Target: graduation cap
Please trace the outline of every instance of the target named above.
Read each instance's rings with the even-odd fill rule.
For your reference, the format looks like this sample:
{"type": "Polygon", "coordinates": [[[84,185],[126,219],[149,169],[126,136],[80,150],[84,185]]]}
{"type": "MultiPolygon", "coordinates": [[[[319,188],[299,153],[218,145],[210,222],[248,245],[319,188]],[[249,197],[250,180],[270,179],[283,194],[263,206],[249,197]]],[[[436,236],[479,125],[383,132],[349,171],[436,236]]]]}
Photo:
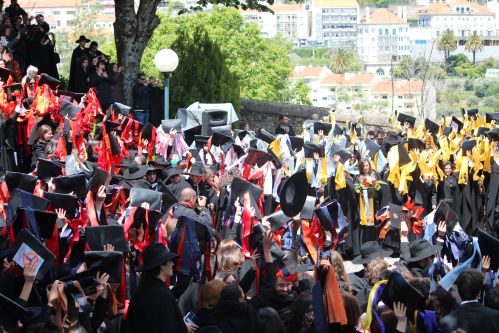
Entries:
{"type": "Polygon", "coordinates": [[[171,129],[176,129],[178,133],[182,131],[182,128],[181,119],[165,119],[167,120],[162,120],[161,125],[162,128],[165,133],[167,134],[169,133],[171,129]]]}
{"type": "Polygon", "coordinates": [[[66,116],[70,119],[74,119],[77,114],[82,111],[82,107],[76,105],[69,101],[63,100],[61,100],[61,104],[59,110],[59,114],[64,117],[66,117],[66,116]]]}
{"type": "Polygon", "coordinates": [[[11,76],[11,72],[10,70],[6,68],[1,68],[0,66],[0,80],[5,83],[6,82],[8,81],[10,74],[11,76]]]}
{"type": "Polygon", "coordinates": [[[22,91],[22,85],[19,83],[15,83],[17,84],[7,85],[3,86],[5,93],[9,94],[17,93],[21,93],[22,91]]]}
{"type": "Polygon", "coordinates": [[[77,209],[77,202],[78,200],[76,196],[68,194],[57,193],[53,192],[44,192],[44,196],[50,203],[52,209],[62,209],[66,210],[66,218],[70,219],[74,219],[76,215],[77,209]]]}
{"type": "Polygon", "coordinates": [[[348,150],[349,149],[344,148],[339,145],[335,143],[333,143],[331,147],[330,156],[334,157],[335,155],[339,155],[340,157],[340,162],[343,164],[345,164],[353,154],[352,151],[348,150]]]}
{"type": "MultiPolygon", "coordinates": [[[[81,101],[81,100],[85,94],[83,93],[79,93],[63,90],[58,90],[57,92],[57,96],[62,97],[69,97],[69,99],[73,99],[78,103],[82,102],[81,101]]],[[[64,100],[64,98],[61,98],[61,100],[64,100]]]]}
{"type": "Polygon", "coordinates": [[[453,128],[456,132],[460,132],[464,125],[463,124],[460,120],[453,116],[451,120],[451,128],[453,128]]]}
{"type": "Polygon", "coordinates": [[[54,132],[56,131],[59,125],[59,123],[54,122],[50,114],[46,114],[37,124],[37,128],[39,128],[43,125],[45,125],[49,126],[52,130],[54,132]]]}
{"type": "Polygon", "coordinates": [[[29,208],[39,210],[45,210],[49,202],[49,201],[45,199],[35,195],[29,192],[24,191],[20,189],[17,189],[12,192],[12,196],[8,204],[12,212],[16,212],[19,207],[25,208],[29,208]]]}
{"type": "Polygon", "coordinates": [[[411,128],[413,128],[415,124],[416,118],[407,114],[399,113],[397,117],[397,121],[403,125],[406,123],[409,123],[411,128]]]}
{"type": "Polygon", "coordinates": [[[381,148],[382,147],[375,142],[369,139],[365,139],[364,142],[367,151],[368,150],[369,152],[369,156],[371,159],[375,159],[374,158],[377,153],[381,148]]]}
{"type": "Polygon", "coordinates": [[[332,232],[334,236],[335,235],[342,237],[345,232],[348,225],[345,221],[344,216],[340,216],[339,210],[341,209],[338,202],[334,200],[334,201],[327,202],[322,205],[318,208],[314,210],[314,213],[325,230],[332,232]]]}
{"type": "Polygon", "coordinates": [[[479,111],[478,109],[470,109],[466,111],[466,114],[470,117],[474,119],[476,119],[479,111]]]}
{"type": "Polygon", "coordinates": [[[212,134],[212,145],[215,146],[219,147],[225,152],[227,152],[230,148],[233,143],[234,143],[234,139],[230,136],[229,136],[215,130],[212,134]]]}
{"type": "Polygon", "coordinates": [[[243,146],[237,144],[233,144],[232,147],[237,156],[237,158],[241,158],[245,153],[243,146]]]}
{"type": "Polygon", "coordinates": [[[164,215],[165,214],[169,211],[171,207],[178,203],[178,200],[173,193],[172,193],[164,182],[160,180],[159,182],[158,180],[158,185],[156,190],[162,194],[162,198],[161,200],[162,204],[161,207],[161,211],[164,215]]]}
{"type": "Polygon", "coordinates": [[[489,130],[489,128],[485,127],[480,127],[477,129],[476,136],[479,137],[485,135],[486,135],[486,134],[489,130]]]}
{"type": "Polygon", "coordinates": [[[43,180],[48,179],[53,177],[57,177],[62,175],[62,170],[63,166],[60,163],[50,160],[40,158],[38,159],[37,172],[38,178],[43,180]]]}
{"type": "Polygon", "coordinates": [[[32,262],[36,264],[36,279],[41,280],[46,273],[54,264],[56,257],[37,239],[28,231],[26,229],[22,229],[18,234],[10,250],[10,259],[17,263],[20,266],[24,268],[25,264],[32,262]]]}
{"type": "Polygon", "coordinates": [[[25,214],[27,219],[30,231],[41,239],[51,239],[54,231],[54,227],[56,223],[57,218],[57,214],[53,212],[49,212],[38,210],[19,208],[17,213],[25,214]],[[35,224],[37,227],[36,229],[35,224]]]}
{"type": "Polygon", "coordinates": [[[452,131],[452,127],[448,126],[450,127],[445,127],[444,130],[444,134],[445,136],[449,136],[450,135],[452,131]]]}
{"type": "Polygon", "coordinates": [[[446,223],[447,234],[450,235],[459,221],[459,217],[458,216],[445,201],[441,200],[438,205],[435,211],[434,218],[434,222],[437,226],[440,221],[445,221],[446,223]]]}
{"type": "Polygon", "coordinates": [[[155,127],[150,123],[148,123],[142,128],[141,132],[141,136],[142,140],[147,140],[150,142],[151,142],[153,134],[153,131],[155,131],[155,127]]]}
{"type": "Polygon", "coordinates": [[[10,193],[16,189],[20,189],[29,193],[33,193],[35,187],[37,182],[37,177],[23,173],[7,171],[5,177],[5,181],[10,193]]]}
{"type": "Polygon", "coordinates": [[[273,142],[276,138],[276,137],[264,129],[262,128],[261,128],[257,131],[256,136],[257,138],[262,140],[268,143],[269,144],[273,142]]]}
{"type": "Polygon", "coordinates": [[[53,90],[57,90],[61,83],[61,81],[45,73],[42,73],[38,81],[38,85],[41,86],[44,84],[49,85],[47,86],[53,90]]]}
{"type": "Polygon", "coordinates": [[[267,153],[271,156],[271,160],[274,165],[276,168],[277,169],[281,169],[283,165],[282,162],[276,154],[275,154],[270,147],[267,149],[267,153]]]}
{"type": "Polygon", "coordinates": [[[324,158],[325,156],[325,147],[322,145],[318,145],[308,141],[304,143],[304,150],[305,158],[314,158],[314,153],[318,153],[320,158],[324,158]]]}
{"type": "Polygon", "coordinates": [[[389,279],[382,292],[381,299],[386,306],[393,309],[393,303],[398,302],[402,302],[407,308],[407,316],[412,317],[415,310],[424,311],[426,300],[424,295],[417,289],[407,281],[403,277],[398,271],[392,271],[389,279]]]}
{"type": "Polygon", "coordinates": [[[411,159],[403,143],[399,143],[397,146],[399,158],[399,167],[401,167],[411,162],[411,159]]]}
{"type": "Polygon", "coordinates": [[[128,106],[118,102],[113,102],[109,108],[110,112],[108,112],[108,116],[109,115],[114,111],[115,111],[119,114],[121,114],[126,117],[128,117],[131,107],[128,106]]]}
{"type": "Polygon", "coordinates": [[[232,138],[232,126],[230,125],[224,125],[222,126],[215,126],[211,127],[212,132],[217,132],[223,134],[232,138]]]}
{"type": "Polygon", "coordinates": [[[122,123],[116,122],[114,122],[110,120],[106,120],[104,123],[105,128],[107,133],[110,133],[115,131],[117,134],[121,134],[122,130],[121,131],[122,125],[122,123]]]}
{"type": "Polygon", "coordinates": [[[110,183],[111,177],[110,173],[102,169],[97,167],[98,168],[95,168],[91,177],[89,185],[89,191],[94,192],[92,193],[97,193],[100,187],[102,186],[106,186],[110,183]]]}
{"type": "Polygon", "coordinates": [[[281,210],[278,211],[273,213],[269,215],[268,216],[268,220],[270,223],[272,232],[275,232],[288,223],[292,218],[288,216],[281,210]]]}
{"type": "Polygon", "coordinates": [[[108,134],[108,135],[111,148],[111,152],[113,156],[116,156],[121,155],[121,147],[116,136],[111,133],[108,134]]]}
{"type": "Polygon", "coordinates": [[[487,255],[491,258],[490,268],[492,271],[497,272],[499,265],[499,255],[498,251],[499,247],[499,239],[496,238],[479,228],[477,231],[478,243],[479,243],[480,251],[482,255],[487,255]]]}
{"type": "Polygon", "coordinates": [[[476,140],[464,140],[461,144],[461,146],[463,153],[466,153],[466,151],[471,151],[476,145],[476,140]]]}
{"type": "Polygon", "coordinates": [[[248,192],[256,204],[263,193],[263,189],[254,184],[253,184],[238,177],[235,177],[232,181],[230,186],[231,190],[231,194],[234,199],[238,198],[243,201],[244,194],[248,192]]]}
{"type": "Polygon", "coordinates": [[[55,192],[59,193],[68,194],[73,192],[79,197],[85,196],[87,192],[86,179],[84,174],[73,174],[75,175],[64,176],[60,176],[52,179],[56,189],[55,192]]]}
{"type": "Polygon", "coordinates": [[[324,135],[328,135],[332,128],[332,124],[328,123],[318,122],[314,122],[313,128],[315,134],[318,134],[319,130],[322,130],[324,134],[324,135]]]}
{"type": "Polygon", "coordinates": [[[92,251],[98,251],[102,250],[104,245],[109,244],[114,246],[114,250],[124,253],[130,251],[125,237],[124,229],[122,225],[101,225],[93,227],[88,226],[85,230],[86,230],[86,240],[89,246],[92,251]]]}
{"type": "Polygon", "coordinates": [[[426,146],[424,142],[423,141],[416,138],[409,138],[408,141],[408,146],[409,150],[418,149],[421,151],[425,150],[426,146]]]}
{"type": "MultiPolygon", "coordinates": [[[[251,233],[249,237],[250,249],[256,249],[259,253],[263,253],[263,237],[265,233],[265,230],[261,224],[262,223],[257,223],[259,224],[254,225],[251,233]]],[[[279,260],[285,256],[285,254],[281,248],[274,242],[271,247],[271,253],[273,261],[279,260]]]]}
{"type": "Polygon", "coordinates": [[[85,262],[87,266],[87,271],[92,273],[103,272],[108,273],[110,277],[108,282],[113,283],[119,283],[121,279],[123,260],[123,253],[118,251],[86,251],[85,254],[85,262]]]}
{"type": "Polygon", "coordinates": [[[291,145],[292,150],[297,152],[302,150],[304,146],[304,139],[300,137],[294,136],[289,136],[289,138],[291,145]]]}
{"type": "Polygon", "coordinates": [[[486,136],[490,139],[494,141],[499,141],[499,128],[495,128],[490,130],[486,133],[486,136]]]}
{"type": "Polygon", "coordinates": [[[486,122],[489,123],[491,123],[493,119],[497,125],[498,123],[499,125],[499,112],[488,112],[485,114],[486,118],[486,122]]]}
{"type": "Polygon", "coordinates": [[[335,124],[335,126],[333,130],[333,136],[337,136],[342,135],[344,131],[343,130],[339,125],[335,124]]]}
{"type": "Polygon", "coordinates": [[[397,205],[393,203],[389,203],[390,218],[391,226],[392,228],[397,229],[401,229],[401,222],[402,206],[397,205]]]}
{"type": "Polygon", "coordinates": [[[310,220],[313,218],[314,208],[315,210],[316,197],[314,196],[307,196],[306,199],[305,203],[300,213],[300,218],[306,220],[310,220]]]}
{"type": "Polygon", "coordinates": [[[0,292],[0,312],[7,318],[18,318],[20,319],[29,314],[30,312],[27,308],[20,304],[16,301],[10,298],[4,294],[0,292]]]}
{"type": "Polygon", "coordinates": [[[305,203],[307,196],[309,185],[307,179],[305,170],[302,169],[297,172],[284,181],[279,192],[279,196],[282,212],[288,216],[294,217],[301,211],[305,203]]]}
{"type": "Polygon", "coordinates": [[[153,190],[137,188],[132,188],[130,191],[130,207],[139,207],[142,203],[147,202],[150,210],[161,211],[161,205],[162,193],[153,190]]]}
{"type": "Polygon", "coordinates": [[[259,167],[263,166],[268,161],[272,160],[272,156],[268,153],[264,151],[258,150],[253,148],[249,148],[248,153],[248,154],[245,160],[245,164],[254,165],[256,164],[259,167]]]}
{"type": "Polygon", "coordinates": [[[429,119],[425,119],[425,129],[431,133],[435,135],[437,134],[440,128],[440,126],[434,122],[429,119]]]}
{"type": "Polygon", "coordinates": [[[387,133],[383,139],[383,140],[382,144],[387,146],[390,147],[397,145],[402,141],[402,138],[396,133],[392,131],[391,131],[387,133]]]}

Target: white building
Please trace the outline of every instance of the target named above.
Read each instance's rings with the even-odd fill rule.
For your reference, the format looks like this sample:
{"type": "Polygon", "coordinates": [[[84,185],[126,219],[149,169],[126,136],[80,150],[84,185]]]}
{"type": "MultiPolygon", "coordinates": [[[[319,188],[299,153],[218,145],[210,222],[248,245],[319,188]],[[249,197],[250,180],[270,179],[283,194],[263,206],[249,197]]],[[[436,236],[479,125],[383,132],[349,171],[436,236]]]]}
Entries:
{"type": "Polygon", "coordinates": [[[357,47],[360,60],[366,64],[367,70],[381,76],[389,75],[389,69],[392,63],[397,62],[401,57],[410,55],[410,50],[409,27],[406,16],[406,8],[399,7],[398,16],[386,8],[379,8],[370,13],[370,8],[366,7],[365,12],[365,16],[357,26],[357,47]]]}
{"type": "Polygon", "coordinates": [[[356,0],[313,0],[312,3],[312,45],[332,47],[354,47],[356,41],[357,25],[359,17],[359,6],[356,0]]]}
{"type": "Polygon", "coordinates": [[[355,103],[369,100],[370,88],[375,76],[369,73],[361,73],[357,74],[353,73],[346,73],[344,74],[331,74],[326,76],[320,81],[318,98],[317,102],[312,101],[314,106],[330,107],[332,105],[339,105],[348,110],[355,103]]]}
{"type": "Polygon", "coordinates": [[[327,76],[332,74],[332,72],[329,68],[320,66],[296,66],[292,72],[290,78],[295,81],[299,80],[303,80],[310,88],[310,96],[309,96],[312,101],[313,105],[319,105],[322,101],[321,81],[327,76]]]}
{"type": "Polygon", "coordinates": [[[23,9],[30,15],[35,16],[38,14],[43,14],[47,22],[51,27],[52,30],[60,29],[68,26],[74,18],[78,9],[81,5],[81,0],[19,0],[18,2],[23,9]]]}

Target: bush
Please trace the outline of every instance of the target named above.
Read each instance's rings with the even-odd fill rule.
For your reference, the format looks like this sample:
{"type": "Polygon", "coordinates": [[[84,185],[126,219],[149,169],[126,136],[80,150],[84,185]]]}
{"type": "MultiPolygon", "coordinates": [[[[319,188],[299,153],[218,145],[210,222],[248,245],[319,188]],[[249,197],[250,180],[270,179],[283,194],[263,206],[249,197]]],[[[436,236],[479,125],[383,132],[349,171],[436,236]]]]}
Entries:
{"type": "Polygon", "coordinates": [[[475,83],[474,88],[474,92],[477,97],[481,98],[489,96],[499,96],[499,81],[495,80],[490,80],[486,79],[488,80],[481,80],[475,83]]]}
{"type": "Polygon", "coordinates": [[[464,83],[464,89],[467,91],[473,91],[474,85],[474,84],[473,80],[469,79],[466,79],[464,83]]]}
{"type": "Polygon", "coordinates": [[[468,100],[467,103],[468,107],[477,107],[480,103],[480,98],[479,98],[475,96],[471,96],[468,100]]]}
{"type": "Polygon", "coordinates": [[[461,88],[461,83],[457,80],[453,80],[448,83],[448,90],[454,90],[452,91],[460,90],[461,88]]]}
{"type": "Polygon", "coordinates": [[[485,98],[484,97],[483,104],[484,106],[492,109],[493,110],[498,110],[499,108],[499,97],[490,96],[485,98]]]}

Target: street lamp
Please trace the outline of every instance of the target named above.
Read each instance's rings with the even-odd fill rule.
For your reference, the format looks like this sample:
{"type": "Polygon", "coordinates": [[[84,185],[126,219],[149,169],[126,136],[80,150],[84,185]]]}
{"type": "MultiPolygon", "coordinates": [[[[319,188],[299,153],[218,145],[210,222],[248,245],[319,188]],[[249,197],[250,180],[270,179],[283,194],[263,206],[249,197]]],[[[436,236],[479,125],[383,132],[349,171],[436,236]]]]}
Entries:
{"type": "Polygon", "coordinates": [[[169,77],[172,72],[177,68],[179,61],[177,54],[173,50],[169,49],[161,49],[156,55],[154,59],[155,66],[157,70],[164,74],[164,79],[165,83],[164,92],[164,119],[169,119],[169,77]]]}

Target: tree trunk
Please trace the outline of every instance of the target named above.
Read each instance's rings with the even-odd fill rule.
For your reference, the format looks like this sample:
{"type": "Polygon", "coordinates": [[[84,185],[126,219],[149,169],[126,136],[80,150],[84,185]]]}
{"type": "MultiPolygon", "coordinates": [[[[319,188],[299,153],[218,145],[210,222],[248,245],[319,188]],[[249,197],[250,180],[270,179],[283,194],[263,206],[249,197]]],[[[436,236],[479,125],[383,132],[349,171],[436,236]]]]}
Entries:
{"type": "Polygon", "coordinates": [[[160,21],[156,14],[157,8],[161,0],[141,0],[135,13],[134,1],[130,0],[115,0],[115,13],[116,19],[114,25],[114,29],[116,48],[118,59],[118,63],[124,68],[123,75],[123,86],[126,105],[132,105],[132,88],[136,81],[136,77],[140,70],[141,59],[144,51],[153,33],[155,28],[159,25],[160,21]]]}
{"type": "Polygon", "coordinates": [[[476,51],[473,50],[472,52],[473,58],[473,64],[475,64],[475,57],[476,51]]]}

